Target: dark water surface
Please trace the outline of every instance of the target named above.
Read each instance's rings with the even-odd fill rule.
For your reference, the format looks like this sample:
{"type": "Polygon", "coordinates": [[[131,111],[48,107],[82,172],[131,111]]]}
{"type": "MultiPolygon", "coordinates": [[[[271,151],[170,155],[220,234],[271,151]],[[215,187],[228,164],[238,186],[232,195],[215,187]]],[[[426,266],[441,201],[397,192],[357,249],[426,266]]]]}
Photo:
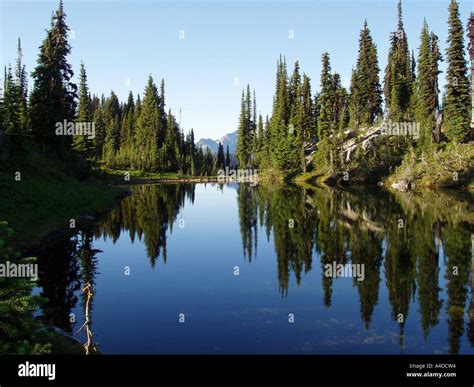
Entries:
{"type": "Polygon", "coordinates": [[[474,353],[474,303],[472,297],[471,226],[473,222],[470,199],[458,193],[391,194],[381,191],[306,190],[295,187],[196,184],[139,185],[104,219],[51,243],[39,256],[41,294],[50,300],[43,309],[44,316],[53,324],[85,341],[84,330],[76,334],[83,323],[86,298],[80,291],[88,281],[95,289],[90,309],[92,340],[102,353],[126,354],[227,353],[315,353],[324,354],[389,353],[474,353]],[[356,264],[365,271],[363,279],[325,276],[326,264],[356,264]]]}

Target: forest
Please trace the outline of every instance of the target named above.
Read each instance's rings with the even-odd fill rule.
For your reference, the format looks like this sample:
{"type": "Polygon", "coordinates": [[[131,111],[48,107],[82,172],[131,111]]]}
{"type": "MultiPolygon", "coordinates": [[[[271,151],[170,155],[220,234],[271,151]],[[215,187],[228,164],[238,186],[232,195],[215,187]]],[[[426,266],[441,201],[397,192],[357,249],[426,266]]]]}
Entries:
{"type": "Polygon", "coordinates": [[[32,71],[33,87],[29,96],[27,71],[23,62],[23,55],[20,38],[18,38],[16,64],[4,68],[4,83],[0,99],[0,160],[16,160],[31,152],[39,152],[57,160],[67,161],[79,177],[87,176],[93,168],[122,169],[161,172],[178,172],[183,175],[204,176],[216,176],[217,170],[230,165],[229,150],[225,156],[222,145],[217,155],[196,148],[193,129],[185,134],[170,109],[166,110],[165,97],[165,80],[161,80],[158,88],[151,74],[142,96],[130,93],[126,101],[120,101],[113,90],[109,96],[90,94],[85,66],[82,62],[79,71],[79,86],[73,82],[74,72],[67,58],[72,49],[68,41],[68,28],[62,0],[58,8],[52,17],[51,25],[41,46],[36,68],[32,71]],[[94,135],[57,135],[57,123],[78,123],[94,127],[94,135]]]}
{"type": "Polygon", "coordinates": [[[430,28],[426,20],[422,24],[418,54],[409,47],[404,25],[401,0],[398,4],[398,23],[395,30],[390,36],[390,47],[383,79],[378,78],[380,70],[377,48],[366,19],[360,32],[358,56],[352,74],[349,91],[341,85],[341,75],[334,71],[329,52],[323,53],[319,92],[312,94],[311,79],[301,69],[297,60],[290,74],[285,58],[280,56],[277,62],[276,82],[272,115],[264,119],[257,113],[255,90],[251,95],[250,86],[242,93],[237,156],[240,168],[258,167],[262,171],[276,170],[296,175],[312,170],[319,175],[335,178],[342,182],[344,173],[361,183],[376,182],[389,177],[402,164],[414,168],[415,164],[425,164],[425,170],[440,167],[440,158],[449,163],[447,175],[468,173],[470,150],[467,144],[471,138],[470,83],[463,26],[457,1],[451,0],[449,7],[448,28],[449,32],[445,54],[442,54],[438,37],[430,28]],[[380,126],[385,122],[394,122],[398,124],[417,123],[420,128],[419,136],[402,135],[379,136],[366,141],[365,133],[371,128],[380,126]],[[439,99],[439,63],[445,59],[447,64],[445,89],[439,99]],[[354,139],[363,142],[348,159],[345,144],[354,139]],[[456,166],[453,159],[462,159],[456,166]]]}
{"type": "MultiPolygon", "coordinates": [[[[12,260],[28,263],[41,262],[41,295],[31,295],[32,282],[0,277],[0,353],[40,354],[52,352],[52,334],[33,313],[42,305],[48,322],[71,332],[69,312],[78,300],[74,293],[87,283],[94,284],[96,252],[92,246],[94,238],[118,238],[125,230],[133,240],[142,238],[152,268],[160,257],[167,259],[166,239],[186,200],[194,201],[194,185],[142,186],[136,188],[140,195],[126,197],[103,221],[79,235],[63,237],[51,250],[63,252],[61,257],[44,254],[37,259],[24,257],[20,238],[39,239],[49,228],[60,227],[88,211],[106,207],[121,193],[103,183],[108,173],[130,171],[187,176],[218,176],[220,170],[233,168],[258,170],[263,178],[294,179],[308,182],[373,184],[383,181],[390,185],[402,181],[411,186],[466,186],[471,184],[471,84],[466,56],[465,32],[457,0],[450,0],[447,20],[448,36],[445,50],[426,20],[422,23],[417,53],[409,47],[400,0],[398,4],[398,23],[390,38],[390,49],[381,80],[377,46],[366,20],[362,25],[358,44],[359,48],[348,90],[344,86],[328,51],[321,54],[322,70],[318,88],[301,69],[298,60],[290,71],[284,55],[277,59],[272,114],[264,117],[257,108],[256,92],[248,85],[241,93],[236,165],[231,165],[229,149],[220,144],[216,155],[197,147],[193,128],[185,133],[178,116],[166,104],[165,79],[158,81],[150,74],[142,94],[130,95],[122,102],[115,92],[96,94],[89,89],[86,65],[81,63],[77,85],[74,81],[75,72],[68,60],[72,50],[68,37],[69,29],[63,4],[60,0],[39,50],[31,89],[20,37],[17,42],[17,60],[5,68],[0,100],[0,218],[0,265],[12,260]],[[417,139],[408,134],[391,136],[373,135],[384,122],[420,124],[417,139]],[[75,123],[94,130],[92,135],[57,135],[57,123],[75,123]],[[446,83],[440,98],[440,61],[447,62],[446,83]]],[[[251,263],[257,249],[256,231],[260,227],[273,234],[280,294],[288,295],[290,271],[295,274],[297,284],[316,262],[312,255],[316,247],[322,264],[333,262],[343,263],[349,260],[366,264],[366,281],[354,284],[360,296],[360,316],[368,330],[379,294],[380,270],[384,266],[393,322],[400,313],[406,316],[417,285],[420,301],[422,330],[426,336],[436,327],[441,306],[438,284],[438,257],[442,244],[447,263],[449,330],[449,353],[457,353],[464,330],[463,310],[467,303],[467,284],[469,280],[469,220],[458,214],[470,212],[465,206],[450,214],[452,203],[430,191],[422,199],[439,204],[436,209],[424,208],[425,217],[416,217],[422,205],[414,198],[366,195],[362,196],[349,191],[297,190],[291,185],[253,187],[243,184],[237,188],[238,216],[244,257],[251,263]],[[404,213],[410,225],[401,232],[395,219],[387,211],[404,213]],[[365,219],[347,217],[347,208],[358,214],[370,215],[365,219]],[[443,207],[450,222],[442,222],[437,213],[443,207]],[[452,275],[452,267],[460,267],[460,275],[452,275]],[[296,226],[288,227],[289,218],[296,226]]],[[[330,308],[332,300],[332,279],[323,276],[324,306],[330,308]]],[[[473,321],[469,322],[469,341],[473,343],[473,321]]],[[[401,347],[404,323],[399,323],[401,347]]]]}

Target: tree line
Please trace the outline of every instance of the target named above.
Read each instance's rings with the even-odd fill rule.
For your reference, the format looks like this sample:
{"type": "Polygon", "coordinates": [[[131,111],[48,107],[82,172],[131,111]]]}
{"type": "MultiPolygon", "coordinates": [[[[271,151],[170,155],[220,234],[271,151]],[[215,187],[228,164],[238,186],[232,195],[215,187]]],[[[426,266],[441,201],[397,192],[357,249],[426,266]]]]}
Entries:
{"type": "Polygon", "coordinates": [[[222,144],[215,157],[208,148],[204,151],[196,147],[193,129],[185,134],[175,116],[165,105],[165,81],[161,80],[159,90],[151,74],[142,96],[129,93],[126,102],[121,102],[113,91],[107,96],[90,95],[85,65],[81,63],[79,75],[79,87],[73,82],[74,72],[67,59],[72,49],[68,41],[68,29],[62,1],[58,8],[52,17],[51,25],[40,47],[36,67],[31,74],[34,82],[32,90],[28,95],[28,79],[19,38],[18,43],[18,56],[14,68],[10,65],[5,68],[3,90],[0,96],[0,158],[13,158],[33,149],[41,151],[60,159],[72,159],[81,167],[102,164],[109,168],[128,169],[157,172],[177,172],[188,175],[215,175],[217,170],[230,165],[229,150],[225,156],[222,144]],[[93,135],[58,135],[55,129],[59,122],[87,124],[94,129],[93,135]]]}
{"type": "Polygon", "coordinates": [[[277,60],[276,85],[271,116],[263,122],[261,115],[257,115],[255,96],[252,101],[249,85],[242,94],[237,157],[240,168],[258,167],[262,169],[274,169],[297,172],[305,172],[312,158],[316,165],[332,172],[341,171],[345,163],[339,148],[348,137],[348,128],[353,136],[360,134],[362,129],[377,125],[384,121],[420,123],[419,139],[402,137],[385,144],[392,153],[411,151],[420,156],[452,143],[467,143],[470,139],[470,83],[468,75],[468,65],[465,55],[464,30],[460,17],[458,1],[451,0],[449,7],[449,29],[445,58],[441,52],[438,35],[431,31],[425,19],[422,27],[417,58],[409,48],[407,35],[404,27],[401,1],[398,2],[398,22],[396,30],[390,36],[390,47],[382,85],[379,76],[379,66],[377,48],[366,20],[360,32],[358,56],[348,90],[341,85],[341,75],[333,71],[329,53],[323,53],[319,92],[312,95],[310,78],[305,74],[301,75],[299,61],[294,64],[293,73],[289,75],[285,58],[277,60]],[[439,62],[447,60],[446,84],[441,102],[439,98],[439,62]],[[441,130],[438,121],[443,121],[441,130]]]}

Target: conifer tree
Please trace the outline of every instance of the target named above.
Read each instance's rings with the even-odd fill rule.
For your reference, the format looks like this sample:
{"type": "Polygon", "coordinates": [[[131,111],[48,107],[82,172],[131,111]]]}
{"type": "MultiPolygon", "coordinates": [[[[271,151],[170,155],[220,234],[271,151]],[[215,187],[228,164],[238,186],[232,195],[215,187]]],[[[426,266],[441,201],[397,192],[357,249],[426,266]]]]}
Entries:
{"type": "Polygon", "coordinates": [[[150,75],[145,89],[139,117],[137,123],[135,144],[137,152],[137,167],[143,170],[149,170],[156,169],[157,164],[158,150],[157,134],[160,126],[160,120],[158,110],[158,92],[151,75],[150,75]]]}
{"type": "Polygon", "coordinates": [[[387,64],[385,71],[384,88],[386,105],[389,109],[389,115],[391,119],[398,121],[411,118],[409,109],[410,105],[412,90],[412,81],[413,77],[411,63],[412,65],[407,36],[403,24],[402,7],[401,0],[399,0],[397,7],[398,11],[398,18],[397,31],[391,34],[391,41],[387,64]]]}
{"type": "Polygon", "coordinates": [[[420,125],[420,134],[417,145],[420,152],[429,152],[431,148],[436,116],[438,95],[437,81],[438,71],[438,58],[435,58],[432,51],[437,48],[432,46],[433,44],[426,20],[423,26],[420,41],[421,39],[418,58],[418,73],[416,83],[416,97],[417,95],[416,114],[417,120],[420,125]]]}
{"type": "Polygon", "coordinates": [[[251,162],[253,139],[253,124],[252,120],[250,87],[248,84],[246,94],[242,90],[241,105],[241,109],[239,121],[238,134],[237,157],[239,168],[247,168],[251,162]]]}
{"type": "Polygon", "coordinates": [[[177,146],[176,139],[176,129],[175,125],[174,118],[170,110],[168,114],[168,121],[166,127],[166,134],[164,146],[164,155],[163,166],[166,171],[175,171],[177,168],[177,154],[176,150],[177,146]]]}
{"type": "Polygon", "coordinates": [[[2,116],[3,122],[3,126],[8,150],[10,155],[20,152],[23,147],[23,139],[20,122],[20,108],[18,101],[17,93],[18,89],[16,88],[11,65],[9,65],[8,69],[5,73],[5,77],[4,88],[2,116]]]}
{"type": "Polygon", "coordinates": [[[103,155],[104,160],[110,163],[114,163],[116,154],[118,153],[120,146],[120,127],[121,117],[120,104],[117,95],[112,90],[110,97],[106,100],[103,111],[103,115],[105,131],[105,135],[103,155]]]}
{"type": "Polygon", "coordinates": [[[20,38],[18,38],[17,51],[17,59],[15,69],[15,81],[17,102],[19,109],[19,123],[22,135],[24,138],[27,134],[28,126],[28,83],[26,69],[25,65],[23,63],[23,55],[20,38]]]}
{"type": "MultiPolygon", "coordinates": [[[[85,123],[89,124],[92,120],[92,113],[91,100],[88,87],[87,80],[87,76],[84,64],[81,62],[79,79],[80,77],[79,90],[79,100],[77,117],[77,121],[83,124],[85,123]]],[[[92,140],[86,135],[79,135],[74,137],[73,144],[74,149],[84,158],[89,157],[91,152],[92,146],[92,140]]]]}
{"type": "Polygon", "coordinates": [[[270,124],[269,162],[273,168],[280,170],[286,170],[292,167],[292,162],[294,159],[291,154],[290,140],[292,139],[295,133],[294,126],[290,126],[290,117],[291,113],[290,106],[289,87],[286,60],[281,58],[277,64],[277,74],[276,91],[274,99],[273,108],[270,124]]]}
{"type": "Polygon", "coordinates": [[[217,155],[216,156],[216,160],[215,169],[216,171],[221,170],[223,170],[225,167],[225,161],[224,148],[222,143],[220,142],[219,142],[217,155]]]}
{"type": "Polygon", "coordinates": [[[56,154],[65,156],[68,152],[72,141],[69,136],[55,136],[55,124],[65,120],[73,122],[75,117],[76,110],[77,86],[72,82],[73,72],[72,67],[67,61],[67,57],[72,51],[67,39],[69,29],[66,23],[66,16],[63,9],[63,4],[61,0],[58,8],[52,18],[51,27],[47,32],[47,36],[41,45],[38,60],[38,64],[32,74],[34,81],[34,86],[30,98],[30,128],[33,139],[43,149],[48,148],[53,149],[56,154]]]}
{"type": "Polygon", "coordinates": [[[319,97],[319,102],[320,106],[318,120],[318,135],[319,139],[318,146],[319,151],[327,166],[331,163],[331,158],[330,137],[333,133],[333,119],[334,95],[333,82],[331,72],[330,58],[328,53],[323,53],[322,58],[321,89],[319,97]]]}
{"type": "Polygon", "coordinates": [[[231,167],[230,164],[230,158],[229,147],[227,144],[226,148],[225,165],[225,166],[229,168],[231,167]]]}
{"type": "Polygon", "coordinates": [[[448,22],[449,28],[446,51],[447,69],[447,81],[445,87],[445,93],[443,103],[443,130],[448,140],[461,143],[469,141],[470,127],[470,93],[467,63],[465,57],[464,31],[459,12],[459,6],[457,0],[451,0],[449,7],[449,18],[448,22]]]}
{"type": "Polygon", "coordinates": [[[359,50],[356,68],[353,72],[351,83],[351,100],[350,104],[351,120],[351,126],[356,127],[373,124],[377,116],[381,114],[382,110],[382,92],[379,80],[379,69],[377,51],[376,46],[372,39],[370,31],[368,27],[367,21],[365,21],[364,26],[360,33],[359,44],[359,50]]]}

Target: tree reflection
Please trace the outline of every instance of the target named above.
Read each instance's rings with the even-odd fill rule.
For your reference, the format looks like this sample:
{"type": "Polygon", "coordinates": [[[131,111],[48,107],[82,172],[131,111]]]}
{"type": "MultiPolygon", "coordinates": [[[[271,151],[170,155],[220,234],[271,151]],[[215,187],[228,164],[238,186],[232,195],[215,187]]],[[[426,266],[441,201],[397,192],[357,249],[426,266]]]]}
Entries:
{"type": "MultiPolygon", "coordinates": [[[[245,183],[237,186],[237,199],[240,230],[244,257],[250,262],[257,257],[258,235],[264,235],[269,242],[272,236],[276,260],[279,291],[283,297],[288,297],[290,280],[294,278],[297,286],[316,263],[321,267],[322,304],[331,308],[335,278],[324,275],[325,264],[364,264],[365,279],[361,282],[354,278],[353,285],[357,290],[360,304],[360,317],[366,329],[370,329],[375,309],[380,299],[380,287],[386,285],[391,318],[399,328],[399,345],[403,347],[407,319],[417,319],[427,340],[431,330],[438,325],[444,308],[449,330],[448,352],[459,353],[461,336],[465,333],[474,344],[474,319],[472,291],[469,299],[471,269],[471,227],[474,222],[469,197],[437,192],[426,192],[422,194],[393,194],[380,190],[325,189],[319,188],[304,189],[289,185],[281,186],[264,184],[254,187],[245,183]]],[[[117,241],[122,233],[127,233],[133,241],[142,240],[151,265],[155,266],[159,257],[167,261],[167,238],[180,218],[180,212],[187,201],[194,203],[195,189],[194,184],[164,184],[134,187],[134,194],[126,198],[104,218],[73,236],[64,236],[53,243],[39,256],[42,293],[49,301],[42,312],[51,323],[69,332],[74,328],[69,316],[78,301],[78,291],[89,283],[95,289],[98,250],[93,247],[95,238],[102,238],[117,241]]],[[[92,326],[93,299],[89,299],[89,327],[92,326]]],[[[87,302],[86,295],[82,295],[81,304],[84,309],[87,302]]]]}
{"type": "MultiPolygon", "coordinates": [[[[274,247],[277,260],[279,288],[283,296],[287,296],[290,278],[293,274],[298,285],[303,275],[311,269],[313,256],[320,261],[322,275],[323,303],[328,308],[332,303],[333,277],[323,275],[325,264],[363,264],[365,269],[365,281],[358,281],[354,277],[354,285],[358,290],[360,301],[360,314],[365,326],[368,330],[378,301],[383,266],[392,318],[399,326],[399,345],[403,347],[405,325],[410,313],[410,305],[417,297],[419,308],[420,323],[426,340],[431,329],[437,325],[443,304],[440,294],[440,260],[444,259],[446,269],[447,289],[447,311],[449,330],[449,353],[459,353],[459,340],[464,332],[464,321],[467,304],[470,267],[470,227],[473,223],[472,214],[469,210],[470,197],[428,191],[422,194],[393,194],[380,190],[375,191],[365,190],[303,189],[290,186],[279,187],[264,184],[254,188],[248,185],[240,185],[238,192],[240,223],[244,255],[251,259],[252,252],[256,253],[258,225],[266,231],[268,239],[273,231],[274,247]]],[[[467,331],[472,343],[473,338],[471,317],[471,328],[467,331]]]]}

